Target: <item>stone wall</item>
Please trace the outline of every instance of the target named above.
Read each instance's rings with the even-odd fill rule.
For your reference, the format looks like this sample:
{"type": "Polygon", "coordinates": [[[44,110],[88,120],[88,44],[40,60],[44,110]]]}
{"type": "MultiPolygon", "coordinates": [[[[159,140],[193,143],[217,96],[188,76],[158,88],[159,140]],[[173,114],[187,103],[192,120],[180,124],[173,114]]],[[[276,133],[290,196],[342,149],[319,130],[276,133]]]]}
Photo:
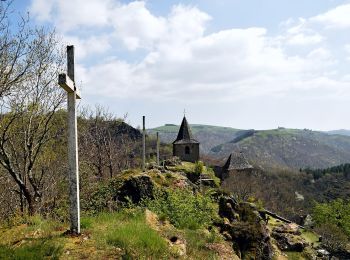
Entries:
{"type": "Polygon", "coordinates": [[[182,161],[195,162],[199,160],[199,143],[190,143],[186,144],[173,144],[173,155],[179,157],[182,161]],[[190,152],[188,154],[186,151],[186,150],[190,152]]]}

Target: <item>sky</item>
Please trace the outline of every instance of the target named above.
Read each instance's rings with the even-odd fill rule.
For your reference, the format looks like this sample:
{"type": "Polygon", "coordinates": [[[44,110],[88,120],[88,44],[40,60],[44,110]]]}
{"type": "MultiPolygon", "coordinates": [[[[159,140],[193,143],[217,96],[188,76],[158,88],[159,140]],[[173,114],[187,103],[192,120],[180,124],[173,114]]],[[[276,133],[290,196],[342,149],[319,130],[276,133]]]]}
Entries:
{"type": "Polygon", "coordinates": [[[350,1],[332,0],[307,1],[303,0],[185,0],[181,1],[173,0],[124,1],[120,0],[14,0],[14,8],[20,12],[29,12],[33,24],[54,28],[62,40],[62,45],[75,44],[76,62],[76,80],[81,90],[82,106],[99,104],[108,107],[109,111],[120,117],[128,114],[127,121],[136,127],[142,123],[142,116],[146,115],[146,127],[150,128],[170,123],[180,124],[185,110],[188,121],[193,124],[204,124],[225,126],[243,129],[268,129],[281,127],[323,130],[350,128],[350,1]]]}

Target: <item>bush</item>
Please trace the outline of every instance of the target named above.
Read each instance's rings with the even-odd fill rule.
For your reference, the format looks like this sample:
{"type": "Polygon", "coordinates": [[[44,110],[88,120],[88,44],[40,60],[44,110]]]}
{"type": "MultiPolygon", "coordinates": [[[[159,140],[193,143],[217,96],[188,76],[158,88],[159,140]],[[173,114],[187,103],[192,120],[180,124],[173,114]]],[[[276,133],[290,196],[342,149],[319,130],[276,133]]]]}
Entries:
{"type": "Polygon", "coordinates": [[[160,219],[168,219],[175,227],[180,228],[196,229],[209,226],[217,215],[216,207],[209,195],[193,194],[190,190],[184,189],[177,189],[173,190],[169,189],[168,191],[160,190],[156,192],[154,200],[149,199],[143,200],[143,205],[159,215],[160,219]]]}
{"type": "Polygon", "coordinates": [[[316,232],[320,235],[322,236],[322,244],[331,252],[337,252],[345,250],[348,242],[347,236],[344,233],[340,228],[333,224],[321,224],[320,226],[316,228],[316,232]]]}
{"type": "Polygon", "coordinates": [[[202,173],[203,173],[204,165],[202,161],[197,161],[195,164],[194,168],[194,172],[198,175],[202,173]]]}
{"type": "Polygon", "coordinates": [[[350,238],[350,202],[347,202],[341,199],[337,199],[328,203],[316,203],[316,204],[313,210],[313,218],[318,226],[326,224],[335,226],[339,228],[350,238]]]}

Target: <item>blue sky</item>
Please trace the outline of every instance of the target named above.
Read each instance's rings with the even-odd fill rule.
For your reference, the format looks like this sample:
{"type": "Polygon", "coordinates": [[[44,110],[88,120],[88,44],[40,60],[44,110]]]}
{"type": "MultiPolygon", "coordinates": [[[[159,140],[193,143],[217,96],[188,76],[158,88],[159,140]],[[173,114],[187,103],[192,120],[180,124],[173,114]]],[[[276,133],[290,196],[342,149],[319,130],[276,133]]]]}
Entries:
{"type": "Polygon", "coordinates": [[[110,111],[119,116],[128,113],[128,121],[135,126],[140,124],[142,115],[146,115],[148,128],[170,123],[180,123],[185,108],[190,123],[218,125],[245,128],[266,129],[280,126],[298,128],[327,129],[350,128],[349,112],[350,102],[350,1],[330,0],[307,1],[303,0],[254,0],[242,1],[230,0],[166,1],[162,0],[136,1],[96,0],[38,0],[26,1],[14,0],[14,8],[20,12],[29,11],[34,24],[55,28],[63,40],[62,44],[72,44],[76,45],[77,77],[83,97],[82,105],[93,106],[97,103],[108,106],[110,111]]]}

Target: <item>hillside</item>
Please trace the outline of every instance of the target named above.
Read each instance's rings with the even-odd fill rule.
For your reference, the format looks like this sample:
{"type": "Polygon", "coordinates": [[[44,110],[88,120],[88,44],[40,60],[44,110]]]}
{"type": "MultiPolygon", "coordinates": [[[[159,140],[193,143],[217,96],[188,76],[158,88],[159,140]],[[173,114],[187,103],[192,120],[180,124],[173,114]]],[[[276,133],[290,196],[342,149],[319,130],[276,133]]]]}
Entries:
{"type": "MultiPolygon", "coordinates": [[[[191,124],[191,129],[195,139],[197,139],[201,144],[201,150],[203,153],[207,153],[214,147],[223,143],[231,141],[235,134],[241,130],[228,127],[224,127],[207,125],[191,124]]],[[[152,129],[148,129],[148,134],[154,134],[158,131],[162,142],[169,143],[173,142],[175,140],[180,126],[172,124],[166,124],[166,125],[152,129]]]]}
{"type": "Polygon", "coordinates": [[[233,151],[243,151],[250,162],[256,165],[266,168],[289,168],[296,169],[309,167],[314,168],[323,168],[348,162],[350,159],[350,137],[339,135],[331,135],[326,133],[307,130],[290,129],[278,128],[280,129],[257,131],[242,131],[240,138],[233,137],[231,141],[212,148],[209,154],[214,157],[219,158],[223,158],[233,151]]]}
{"type": "MultiPolygon", "coordinates": [[[[5,224],[0,226],[0,259],[272,259],[273,255],[279,259],[315,259],[319,245],[317,235],[314,231],[301,229],[295,224],[288,224],[280,221],[278,216],[266,218],[267,210],[250,202],[238,202],[231,196],[223,194],[218,187],[218,179],[213,183],[203,183],[198,187],[198,164],[184,163],[177,161],[169,161],[165,168],[151,167],[145,172],[135,169],[125,171],[116,177],[97,186],[90,192],[88,197],[82,197],[82,234],[76,237],[66,232],[68,226],[65,209],[61,209],[61,220],[37,215],[12,218],[5,224]]],[[[209,168],[202,166],[200,170],[204,175],[215,179],[213,171],[209,168]]]]}
{"type": "MultiPolygon", "coordinates": [[[[348,136],[346,131],[337,131],[321,132],[304,129],[288,129],[282,128],[271,130],[242,130],[226,127],[193,124],[191,127],[193,135],[201,144],[201,153],[206,154],[217,159],[222,159],[228,156],[232,151],[243,151],[250,162],[256,165],[266,168],[287,168],[296,169],[309,167],[314,168],[324,168],[349,162],[350,158],[350,136],[348,136]]],[[[148,130],[148,133],[154,135],[158,130],[162,142],[166,143],[170,143],[175,140],[180,126],[171,124],[166,125],[148,130]]]]}
{"type": "Polygon", "coordinates": [[[350,136],[350,130],[342,129],[337,129],[339,130],[335,130],[327,131],[326,133],[334,135],[341,135],[350,136]]]}

